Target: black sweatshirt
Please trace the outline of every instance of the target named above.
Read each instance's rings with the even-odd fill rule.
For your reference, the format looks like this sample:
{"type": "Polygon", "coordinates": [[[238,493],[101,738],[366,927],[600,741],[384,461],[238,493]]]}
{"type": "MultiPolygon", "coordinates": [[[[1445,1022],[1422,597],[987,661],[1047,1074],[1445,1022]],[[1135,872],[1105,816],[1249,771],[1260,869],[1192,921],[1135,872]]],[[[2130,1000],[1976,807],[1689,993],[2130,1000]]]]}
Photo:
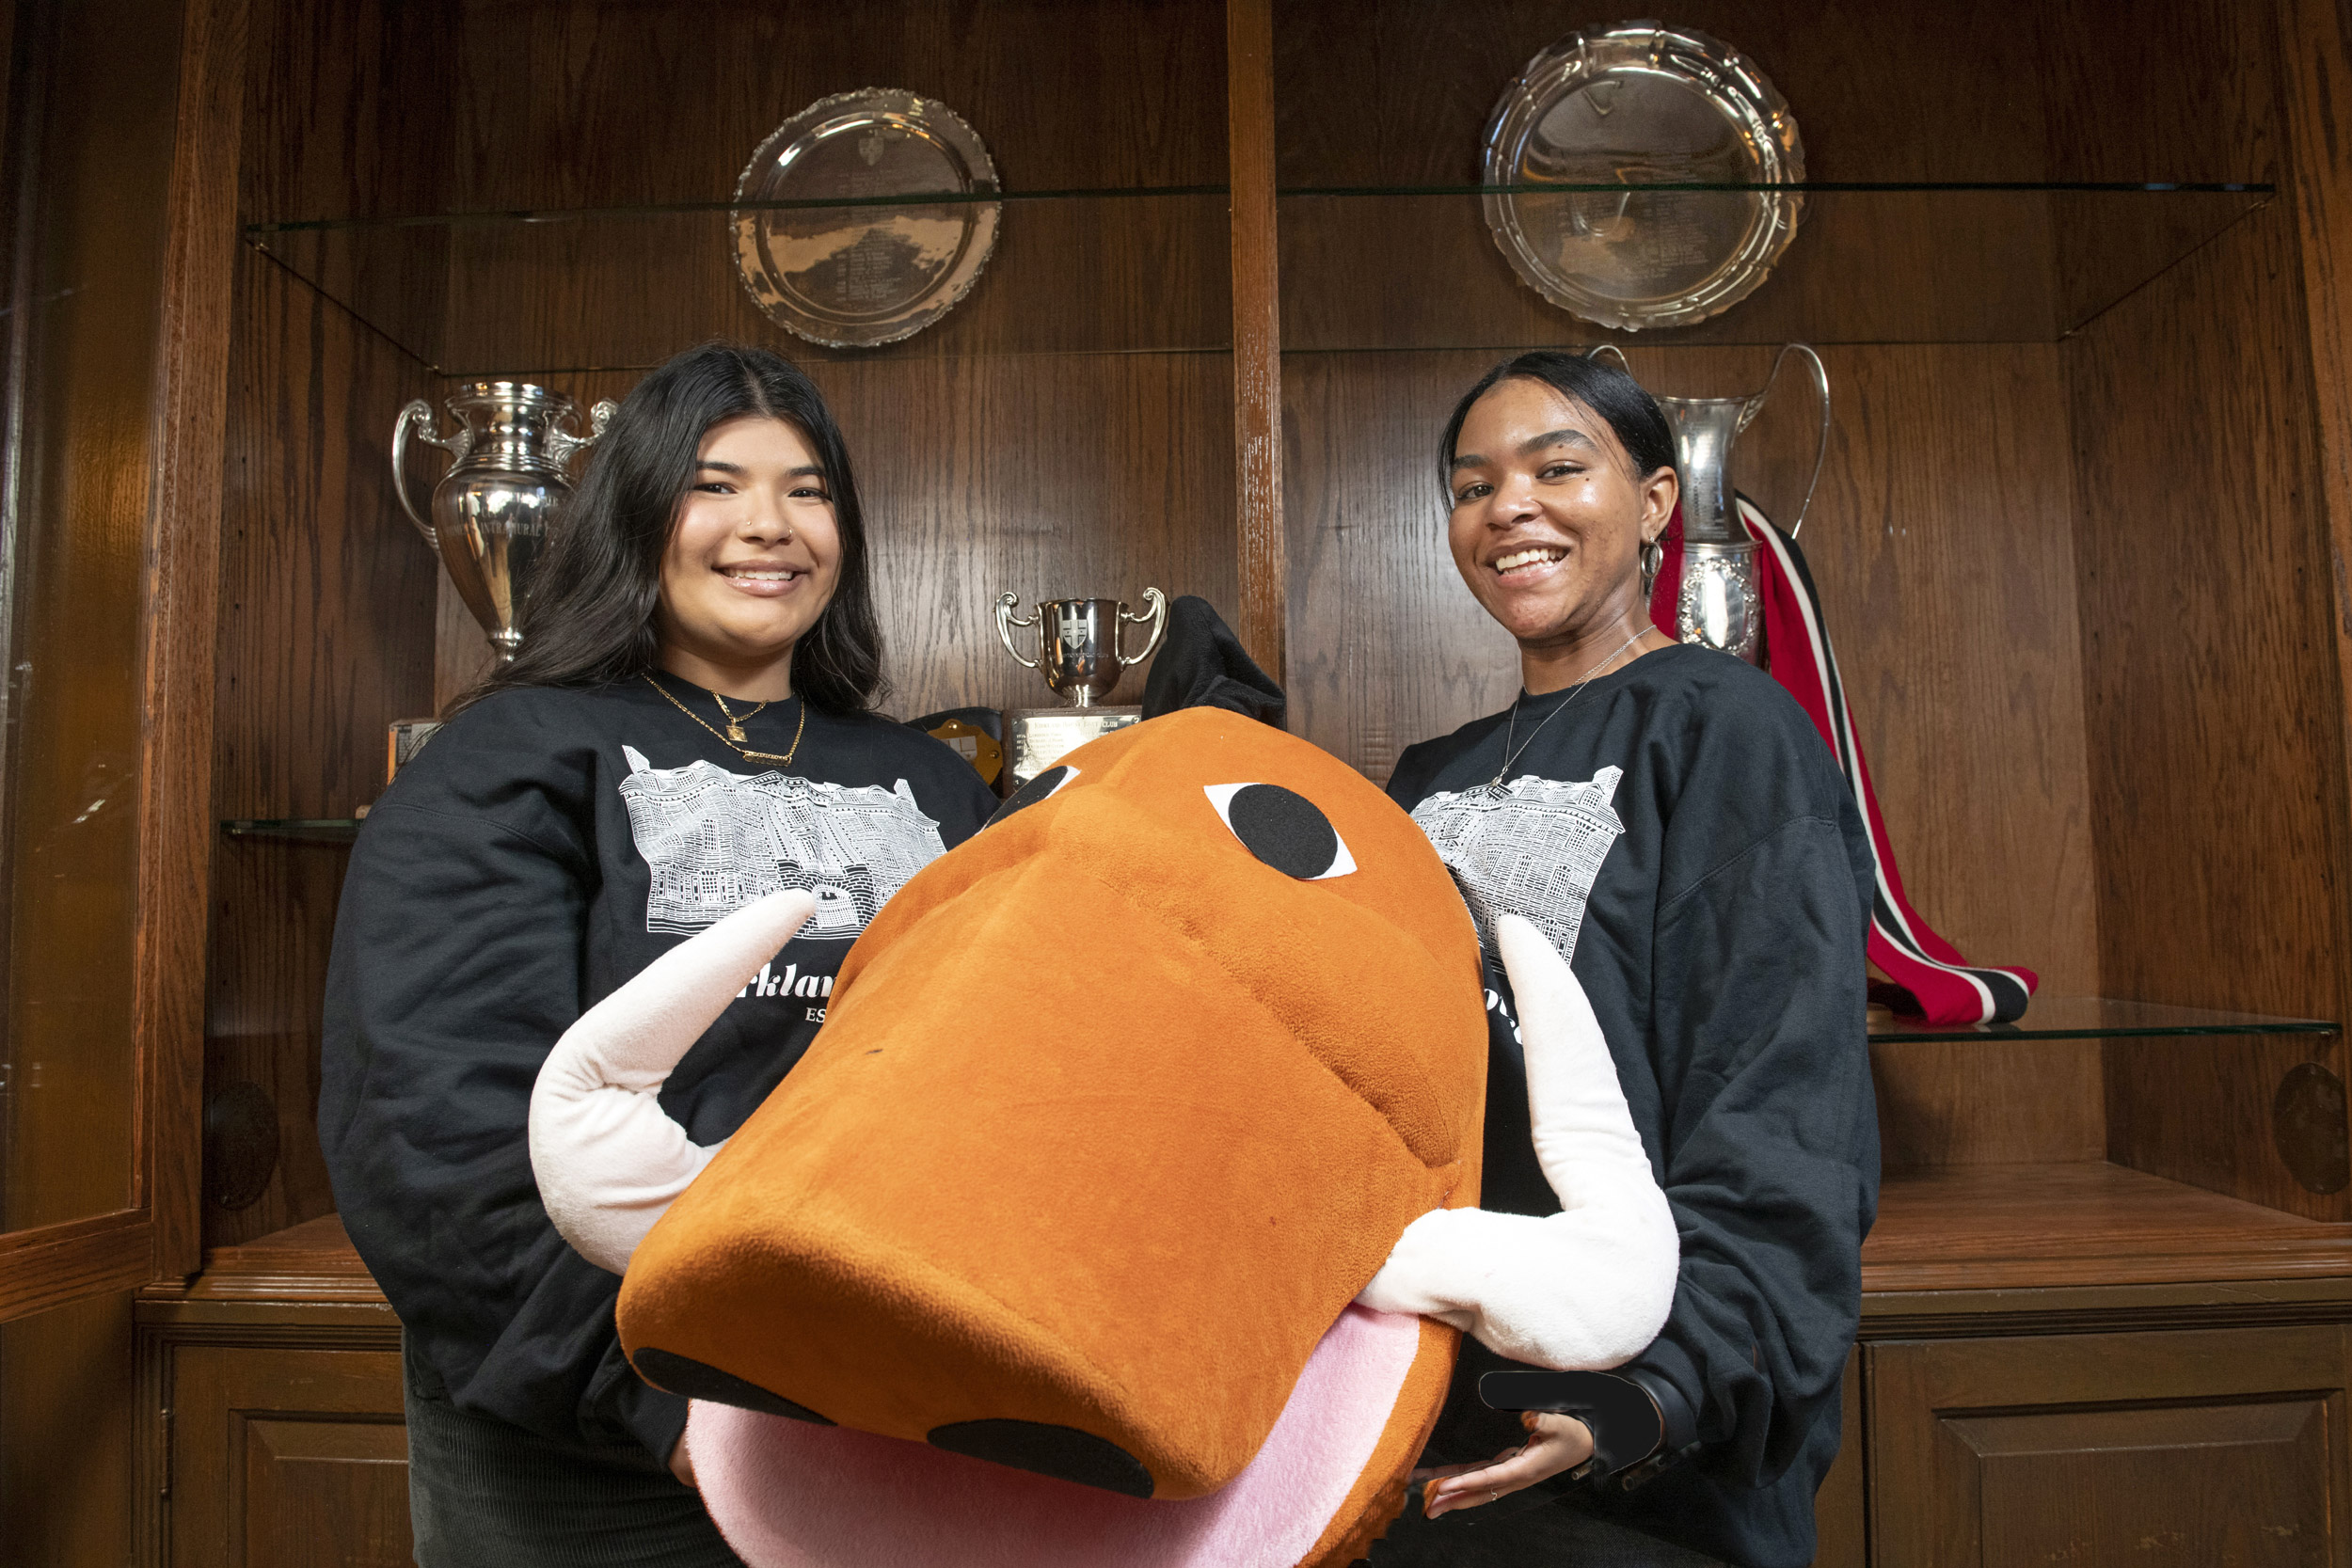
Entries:
{"type": "MultiPolygon", "coordinates": [[[[743,758],[643,679],[596,689],[510,689],[453,719],[402,771],[366,819],[343,887],[327,984],[319,1131],[345,1227],[408,1332],[413,1356],[460,1409],[507,1421],[561,1443],[652,1464],[666,1459],[683,1426],[688,1402],[644,1385],[620,1354],[613,1314],[619,1278],[582,1259],[553,1229],[539,1200],[526,1145],[529,1099],[542,1060],[571,1022],[664,951],[753,898],[787,886],[815,891],[818,913],[688,1053],[660,1096],[662,1106],[706,1146],[732,1133],[809,1046],[842,958],[877,907],[921,866],[977,831],[998,802],[947,746],[884,718],[808,711],[790,769],[743,758]]],[[[748,747],[790,752],[803,705],[786,700],[745,722],[748,747]]],[[[707,691],[663,674],[663,689],[709,724],[725,725],[707,691]]]]}
{"type": "MultiPolygon", "coordinates": [[[[1677,644],[1574,690],[1540,696],[1404,752],[1388,787],[1438,844],[1479,921],[1489,957],[1490,1051],[1484,1202],[1490,1209],[1542,1215],[1559,1207],[1532,1155],[1523,1064],[1490,927],[1501,912],[1529,917],[1569,957],[1607,1037],[1637,1127],[1677,1217],[1682,1261],[1674,1307],[1659,1339],[1632,1363],[1682,1393],[1705,1447],[1630,1493],[1558,1485],[1556,1499],[1739,1564],[1776,1568],[1813,1560],[1815,1492],[1839,1447],[1840,1377],[1859,1320],[1859,1246],[1875,1212],[1880,1151],[1866,1044],[1865,945],[1872,878],[1864,827],[1832,756],[1798,705],[1766,674],[1716,652],[1677,644]],[[1503,790],[1493,790],[1509,730],[1514,758],[1503,790]]],[[[1474,1394],[1477,1374],[1510,1363],[1469,1341],[1427,1463],[1486,1459],[1523,1439],[1516,1417],[1485,1410],[1474,1394]]],[[[1507,1533],[1506,1503],[1481,1535],[1507,1533]]]]}

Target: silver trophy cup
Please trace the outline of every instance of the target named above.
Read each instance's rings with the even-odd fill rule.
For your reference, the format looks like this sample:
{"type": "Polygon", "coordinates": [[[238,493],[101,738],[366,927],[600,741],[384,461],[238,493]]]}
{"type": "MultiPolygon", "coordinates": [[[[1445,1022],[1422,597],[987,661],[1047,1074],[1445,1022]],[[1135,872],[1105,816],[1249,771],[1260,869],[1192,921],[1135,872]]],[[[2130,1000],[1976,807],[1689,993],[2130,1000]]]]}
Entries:
{"type": "Polygon", "coordinates": [[[1727,398],[1656,397],[1674,433],[1680,481],[1684,558],[1677,599],[1676,634],[1680,641],[1730,653],[1752,663],[1759,658],[1763,613],[1755,558],[1756,546],[1738,521],[1728,472],[1733,446],[1763,406],[1787,356],[1800,353],[1811,365],[1821,409],[1820,447],[1811,481],[1789,534],[1800,529],[1825,460],[1831,427],[1830,397],[1825,371],[1818,355],[1806,344],[1789,343],[1782,349],[1763,388],[1752,394],[1727,398]]]}
{"type": "Polygon", "coordinates": [[[404,407],[395,424],[390,451],[396,494],[410,519],[439,553],[453,583],[502,660],[512,658],[520,642],[515,621],[562,508],[571,496],[570,460],[600,438],[616,405],[601,400],[591,410],[589,435],[577,436],[561,427],[575,420],[577,408],[569,398],[532,384],[495,381],[470,383],[446,403],[460,427],[448,437],[437,434],[435,410],[421,398],[404,407]],[[411,437],[448,451],[454,462],[435,486],[425,511],[419,509],[406,483],[405,460],[411,437]]]}
{"type": "Polygon", "coordinates": [[[1140,706],[1104,706],[1127,667],[1140,662],[1153,652],[1166,626],[1167,602],[1158,588],[1145,589],[1146,613],[1133,613],[1121,600],[1068,598],[1041,601],[1030,617],[1015,616],[1016,594],[1001,594],[995,612],[1000,638],[1017,661],[1044,674],[1047,683],[1067,705],[1056,708],[1010,709],[1005,716],[1006,780],[1009,790],[1025,784],[1076,748],[1141,719],[1140,706]],[[1119,644],[1125,625],[1150,626],[1141,650],[1124,654],[1119,644]],[[1036,657],[1026,657],[1013,638],[1014,628],[1036,632],[1036,657]]]}
{"type": "Polygon", "coordinates": [[[1157,588],[1145,589],[1146,613],[1133,614],[1122,600],[1070,598],[1041,601],[1029,618],[1015,616],[1016,594],[1000,594],[995,615],[1000,637],[1009,653],[1025,667],[1041,671],[1050,688],[1074,708],[1095,707],[1116,689],[1125,668],[1147,658],[1156,646],[1166,624],[1166,600],[1157,588]],[[1148,625],[1151,628],[1142,650],[1131,655],[1120,653],[1120,638],[1123,624],[1148,625]],[[1012,639],[1013,628],[1037,628],[1039,657],[1025,657],[1012,639]]]}

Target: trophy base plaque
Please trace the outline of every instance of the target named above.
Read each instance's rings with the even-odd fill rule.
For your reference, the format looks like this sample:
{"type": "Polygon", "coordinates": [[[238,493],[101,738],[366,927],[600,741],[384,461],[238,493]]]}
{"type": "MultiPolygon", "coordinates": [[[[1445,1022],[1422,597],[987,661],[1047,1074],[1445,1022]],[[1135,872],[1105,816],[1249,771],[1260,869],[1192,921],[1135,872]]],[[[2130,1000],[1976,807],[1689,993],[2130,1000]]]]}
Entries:
{"type": "Polygon", "coordinates": [[[1007,795],[1055,765],[1063,755],[1110,732],[1138,722],[1143,715],[1139,705],[1078,708],[1068,706],[1013,709],[1005,711],[1006,791],[1007,795]]]}

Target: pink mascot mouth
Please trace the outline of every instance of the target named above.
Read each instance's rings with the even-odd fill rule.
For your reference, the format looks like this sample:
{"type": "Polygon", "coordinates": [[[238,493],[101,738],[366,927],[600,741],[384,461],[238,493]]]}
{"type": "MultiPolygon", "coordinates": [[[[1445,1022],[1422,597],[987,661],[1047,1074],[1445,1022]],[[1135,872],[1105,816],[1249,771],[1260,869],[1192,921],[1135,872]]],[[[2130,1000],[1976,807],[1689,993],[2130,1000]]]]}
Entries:
{"type": "Polygon", "coordinates": [[[1423,1328],[1422,1320],[1350,1306],[1319,1342],[1263,1448],[1237,1478],[1210,1497],[1164,1501],[1135,1498],[905,1441],[698,1401],[692,1405],[687,1438],[706,1503],[730,1544],[751,1568],[1290,1568],[1308,1558],[1372,1457],[1413,1363],[1423,1328]]]}

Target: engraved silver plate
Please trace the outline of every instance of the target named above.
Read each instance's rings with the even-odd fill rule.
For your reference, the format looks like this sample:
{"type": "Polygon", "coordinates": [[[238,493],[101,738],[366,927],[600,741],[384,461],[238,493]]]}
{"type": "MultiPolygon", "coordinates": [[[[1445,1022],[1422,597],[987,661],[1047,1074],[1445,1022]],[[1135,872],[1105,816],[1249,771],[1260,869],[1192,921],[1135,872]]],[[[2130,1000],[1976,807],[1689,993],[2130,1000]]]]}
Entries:
{"type": "MultiPolygon", "coordinates": [[[[1533,58],[1496,105],[1485,140],[1483,180],[1486,185],[1784,184],[1804,181],[1803,141],[1788,106],[1769,81],[1740,53],[1696,30],[1637,22],[1574,33],[1533,58]]],[[[1793,238],[1804,205],[1800,192],[1629,190],[1489,194],[1484,198],[1486,222],[1520,278],[1553,303],[1582,319],[1626,330],[1691,325],[1724,310],[1758,287],[1793,238]]]]}
{"type": "MultiPolygon", "coordinates": [[[[903,205],[745,206],[732,213],[737,261],[744,285],[766,316],[802,339],[833,347],[874,346],[906,339],[942,317],[972,288],[993,250],[1002,209],[994,200],[903,205]]],[[[822,98],[787,121],[761,144],[739,182],[735,199],[740,203],[861,202],[892,196],[994,193],[1000,188],[988,150],[967,124],[944,105],[901,89],[869,88],[822,98]]]]}

